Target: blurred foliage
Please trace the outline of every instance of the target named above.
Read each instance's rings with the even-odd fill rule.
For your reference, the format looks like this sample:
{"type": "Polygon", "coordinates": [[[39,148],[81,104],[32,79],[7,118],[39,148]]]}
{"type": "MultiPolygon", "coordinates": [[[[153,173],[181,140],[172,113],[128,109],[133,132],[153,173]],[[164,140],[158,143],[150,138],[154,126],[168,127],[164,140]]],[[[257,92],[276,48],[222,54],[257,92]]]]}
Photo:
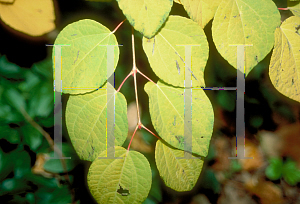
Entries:
{"type": "Polygon", "coordinates": [[[269,166],[267,167],[265,172],[267,177],[271,180],[277,180],[283,177],[286,182],[290,185],[293,186],[300,182],[300,170],[297,168],[296,163],[295,161],[290,160],[290,159],[284,162],[283,162],[281,158],[271,158],[269,161],[269,166]]]}
{"type": "MultiPolygon", "coordinates": [[[[56,203],[71,203],[71,194],[69,189],[69,185],[62,185],[63,177],[59,174],[64,172],[59,159],[51,159],[42,164],[43,170],[49,173],[49,177],[35,173],[32,169],[35,167],[36,157],[38,153],[53,156],[54,154],[46,140],[41,133],[25,120],[20,111],[20,107],[23,107],[28,114],[42,127],[46,128],[53,127],[54,123],[53,112],[54,107],[53,105],[54,101],[52,87],[53,82],[52,67],[50,59],[45,60],[34,64],[31,69],[22,68],[15,64],[8,61],[5,55],[0,55],[0,119],[1,123],[0,128],[0,189],[1,203],[56,203]]],[[[69,171],[74,168],[76,160],[74,154],[74,150],[71,145],[63,142],[63,148],[65,155],[72,156],[73,160],[67,160],[67,170],[69,171]]]]}

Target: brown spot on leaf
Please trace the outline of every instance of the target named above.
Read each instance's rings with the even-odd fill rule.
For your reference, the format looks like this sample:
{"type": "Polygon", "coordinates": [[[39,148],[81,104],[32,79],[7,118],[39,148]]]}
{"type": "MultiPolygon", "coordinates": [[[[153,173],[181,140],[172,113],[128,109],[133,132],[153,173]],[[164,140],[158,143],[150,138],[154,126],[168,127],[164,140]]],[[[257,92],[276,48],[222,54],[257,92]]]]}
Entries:
{"type": "Polygon", "coordinates": [[[119,185],[119,190],[118,188],[117,193],[121,194],[122,196],[126,196],[130,195],[129,190],[124,188],[124,190],[120,184],[119,185]]]}

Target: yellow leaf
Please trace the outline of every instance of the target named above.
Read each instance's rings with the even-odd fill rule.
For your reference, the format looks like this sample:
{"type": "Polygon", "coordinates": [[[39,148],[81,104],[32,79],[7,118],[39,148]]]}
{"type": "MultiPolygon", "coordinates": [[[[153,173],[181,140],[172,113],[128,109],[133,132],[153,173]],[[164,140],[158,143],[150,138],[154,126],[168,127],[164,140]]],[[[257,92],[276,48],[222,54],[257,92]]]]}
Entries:
{"type": "Polygon", "coordinates": [[[9,4],[14,3],[14,0],[0,0],[0,3],[4,3],[9,4]]]}
{"type": "Polygon", "coordinates": [[[277,90],[284,95],[296,101],[300,102],[300,39],[300,17],[292,16],[282,23],[281,27],[276,29],[275,36],[275,44],[273,53],[271,59],[269,73],[271,81],[277,90]]]}
{"type": "Polygon", "coordinates": [[[274,33],[276,28],[280,26],[281,21],[280,18],[280,14],[276,5],[272,0],[223,0],[220,4],[216,11],[212,25],[212,35],[214,43],[218,51],[224,59],[228,61],[233,67],[237,68],[237,49],[236,45],[253,45],[245,47],[245,61],[244,68],[246,77],[250,72],[258,63],[264,59],[274,46],[274,33]]]}
{"type": "Polygon", "coordinates": [[[52,0],[16,0],[12,3],[0,4],[0,16],[3,22],[14,29],[32,36],[40,36],[53,30],[55,26],[54,22],[55,18],[54,6],[52,0]]]}
{"type": "Polygon", "coordinates": [[[207,23],[213,18],[218,7],[222,0],[212,0],[214,1],[208,0],[181,0],[181,5],[182,3],[184,7],[191,19],[198,23],[203,29],[207,23]]]}
{"type": "Polygon", "coordinates": [[[300,2],[298,1],[288,0],[287,4],[287,8],[296,16],[300,17],[300,2]]]}
{"type": "Polygon", "coordinates": [[[181,4],[180,0],[174,0],[175,3],[181,4]]]}

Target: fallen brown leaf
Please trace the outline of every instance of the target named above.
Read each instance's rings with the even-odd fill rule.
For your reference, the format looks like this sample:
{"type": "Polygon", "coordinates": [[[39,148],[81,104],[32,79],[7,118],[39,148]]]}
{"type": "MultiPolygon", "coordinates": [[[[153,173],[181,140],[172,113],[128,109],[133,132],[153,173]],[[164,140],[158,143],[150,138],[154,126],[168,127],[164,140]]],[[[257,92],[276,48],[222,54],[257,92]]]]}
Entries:
{"type": "Polygon", "coordinates": [[[46,160],[46,155],[44,154],[37,154],[36,161],[33,167],[32,168],[32,173],[41,175],[47,178],[52,178],[56,176],[52,173],[46,172],[43,167],[46,160]]]}
{"type": "Polygon", "coordinates": [[[262,204],[280,204],[284,203],[284,201],[281,189],[274,184],[273,182],[267,181],[261,178],[258,179],[254,176],[250,177],[245,183],[245,188],[250,192],[260,198],[262,204]]]}
{"type": "MultiPolygon", "coordinates": [[[[260,168],[264,165],[265,161],[264,162],[262,151],[258,148],[260,147],[249,140],[246,139],[245,142],[245,157],[253,157],[253,159],[239,159],[240,164],[241,164],[243,169],[247,171],[250,171],[255,170],[260,168]]],[[[234,139],[234,145],[235,143],[235,137],[234,139]]]]}

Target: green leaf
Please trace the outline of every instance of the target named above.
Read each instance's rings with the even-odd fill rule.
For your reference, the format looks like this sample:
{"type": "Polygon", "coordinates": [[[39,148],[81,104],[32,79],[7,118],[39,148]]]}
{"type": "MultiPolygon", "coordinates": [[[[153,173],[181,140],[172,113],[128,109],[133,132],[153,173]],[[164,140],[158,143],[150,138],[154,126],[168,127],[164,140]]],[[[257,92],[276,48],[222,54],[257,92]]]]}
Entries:
{"type": "Polygon", "coordinates": [[[158,202],[153,199],[148,197],[142,204],[157,204],[158,202]]]}
{"type": "Polygon", "coordinates": [[[300,2],[298,1],[297,1],[293,0],[295,1],[289,0],[287,2],[288,9],[296,16],[300,17],[300,2]]]}
{"type": "Polygon", "coordinates": [[[14,161],[14,178],[23,179],[24,175],[25,175],[31,172],[31,158],[29,154],[26,150],[22,150],[20,151],[16,151],[16,157],[14,161]]]}
{"type": "Polygon", "coordinates": [[[25,80],[25,81],[19,84],[18,88],[23,92],[28,92],[28,90],[32,90],[33,88],[38,86],[38,85],[41,81],[40,77],[36,74],[31,71],[30,72],[29,70],[25,72],[23,76],[24,76],[25,80]]]}
{"type": "Polygon", "coordinates": [[[203,29],[207,23],[213,18],[218,7],[222,0],[213,0],[215,1],[207,0],[181,0],[181,4],[183,4],[184,8],[187,12],[191,19],[198,23],[203,29]]]}
{"type": "Polygon", "coordinates": [[[201,188],[212,190],[214,194],[219,194],[221,190],[221,185],[217,179],[215,175],[214,171],[209,168],[207,168],[204,172],[203,170],[203,175],[200,181],[200,184],[201,188]]]}
{"type": "Polygon", "coordinates": [[[7,153],[3,152],[1,148],[0,151],[0,184],[2,180],[6,178],[6,176],[10,174],[12,171],[14,167],[14,163],[12,162],[16,157],[16,151],[11,151],[13,152],[7,153]]]}
{"type": "Polygon", "coordinates": [[[36,202],[35,203],[35,198],[33,193],[27,193],[26,196],[25,195],[27,201],[31,204],[35,204],[36,202]]]}
{"type": "Polygon", "coordinates": [[[19,134],[17,130],[13,128],[10,128],[9,125],[1,125],[0,128],[0,139],[5,139],[9,142],[13,144],[19,143],[20,142],[20,138],[19,134]]]}
{"type": "Polygon", "coordinates": [[[275,34],[275,45],[274,50],[272,54],[269,71],[270,78],[272,83],[279,92],[288,97],[299,102],[300,102],[300,85],[299,81],[300,77],[300,17],[292,16],[284,21],[280,28],[277,28],[275,34]]]}
{"type": "Polygon", "coordinates": [[[53,81],[53,73],[52,66],[53,68],[52,60],[49,58],[47,58],[47,59],[34,64],[33,63],[32,70],[37,73],[38,73],[47,79],[52,79],[53,81]]]}
{"type": "Polygon", "coordinates": [[[16,89],[12,88],[9,88],[5,90],[3,95],[7,102],[14,108],[19,111],[20,111],[21,108],[25,108],[25,99],[21,93],[16,89]]]}
{"type": "Polygon", "coordinates": [[[29,146],[31,150],[36,151],[42,143],[43,137],[41,133],[31,125],[29,123],[28,125],[22,126],[21,128],[22,134],[23,132],[24,143],[29,146]]]}
{"type": "Polygon", "coordinates": [[[201,171],[204,163],[203,159],[175,159],[178,157],[184,157],[184,151],[171,148],[162,143],[159,139],[156,145],[155,154],[155,158],[156,162],[160,175],[164,181],[167,186],[177,191],[188,191],[192,190],[195,185],[197,181],[201,171]]]}
{"type": "Polygon", "coordinates": [[[63,186],[60,188],[56,188],[51,194],[51,199],[49,200],[49,204],[61,204],[72,203],[72,195],[69,189],[68,190],[68,186],[63,186]]]}
{"type": "Polygon", "coordinates": [[[192,68],[191,68],[192,82],[193,87],[201,86],[205,86],[204,77],[204,70],[208,57],[208,43],[203,29],[196,23],[189,19],[179,16],[170,16],[165,25],[161,30],[154,38],[150,39],[143,38],[143,48],[148,58],[151,67],[157,76],[166,82],[175,86],[179,86],[184,87],[185,73],[185,61],[190,59],[185,59],[185,45],[199,45],[191,47],[192,68]]]}
{"type": "Polygon", "coordinates": [[[54,119],[53,108],[52,110],[52,114],[51,114],[47,117],[46,118],[42,118],[36,121],[40,124],[40,125],[48,128],[53,126],[54,124],[54,119]]]}
{"type": "Polygon", "coordinates": [[[221,107],[225,110],[230,112],[234,111],[236,102],[236,93],[231,93],[227,91],[225,91],[221,90],[223,91],[218,91],[217,96],[217,100],[221,107]]]}
{"type": "Polygon", "coordinates": [[[210,145],[209,148],[208,153],[205,159],[206,162],[210,161],[216,158],[216,149],[214,145],[210,145]]]}
{"type": "Polygon", "coordinates": [[[266,168],[265,173],[268,179],[269,178],[271,180],[276,180],[280,178],[281,178],[283,167],[283,162],[281,158],[272,158],[269,160],[269,164],[270,163],[268,167],[266,168]]]}
{"type": "MultiPolygon", "coordinates": [[[[65,157],[71,157],[71,159],[65,159],[66,169],[67,171],[71,171],[75,166],[76,164],[75,160],[76,160],[74,153],[75,153],[73,149],[70,145],[66,143],[62,143],[61,150],[65,157]]],[[[64,167],[63,167],[60,159],[49,159],[47,160],[46,160],[43,167],[46,171],[54,173],[61,173],[65,172],[65,171],[64,167]]],[[[54,157],[54,156],[58,158],[60,156],[56,154],[56,153],[52,151],[48,156],[50,157],[54,157]]]]}
{"type": "Polygon", "coordinates": [[[10,115],[12,115],[11,110],[12,108],[8,105],[4,103],[6,102],[0,100],[0,108],[1,106],[0,113],[0,121],[3,122],[7,123],[11,122],[6,118],[10,115]]]}
{"type": "Polygon", "coordinates": [[[18,102],[15,103],[14,99],[10,97],[14,95],[14,93],[6,93],[10,90],[13,90],[20,99],[22,101],[18,101],[23,105],[25,105],[25,101],[23,96],[15,89],[13,88],[12,84],[10,84],[8,80],[4,80],[6,79],[0,77],[0,120],[1,124],[15,123],[19,122],[24,121],[24,118],[19,111],[13,108],[13,106],[18,104],[18,102]]]}
{"type": "Polygon", "coordinates": [[[37,188],[52,189],[56,188],[61,184],[57,183],[57,182],[56,178],[47,178],[43,176],[35,174],[34,175],[31,171],[30,173],[26,174],[24,178],[29,181],[33,183],[39,187],[37,188]]]}
{"type": "Polygon", "coordinates": [[[36,90],[30,94],[29,105],[29,109],[28,114],[32,116],[32,117],[36,116],[45,117],[49,116],[49,114],[53,111],[54,107],[54,102],[53,87],[48,84],[42,82],[32,90],[36,90]]]}
{"type": "Polygon", "coordinates": [[[242,170],[242,166],[241,165],[238,161],[233,159],[232,161],[231,159],[230,168],[232,173],[234,173],[238,172],[242,170]]]}
{"type": "Polygon", "coordinates": [[[133,0],[129,1],[125,0],[117,0],[120,8],[132,26],[143,35],[148,38],[152,38],[160,28],[163,24],[167,18],[170,12],[171,8],[173,4],[173,0],[133,0]]]}
{"type": "MultiPolygon", "coordinates": [[[[113,100],[113,96],[107,97],[106,85],[105,87],[91,93],[82,95],[71,95],[67,104],[66,111],[66,124],[71,141],[80,159],[92,161],[97,157],[97,155],[106,149],[106,142],[107,108],[107,101],[113,100]]],[[[115,92],[115,127],[114,131],[115,141],[115,145],[121,146],[126,139],[128,131],[127,106],[126,100],[122,93],[118,92],[115,92]]]]}
{"type": "MultiPolygon", "coordinates": [[[[37,203],[49,204],[50,200],[52,197],[53,190],[52,192],[46,191],[49,189],[45,188],[37,188],[39,189],[35,192],[36,202],[37,203]]],[[[56,189],[60,190],[59,188],[56,189]]]]}
{"type": "Polygon", "coordinates": [[[8,61],[5,55],[0,57],[0,75],[2,75],[9,78],[22,78],[23,70],[17,65],[8,61]]]}
{"type": "Polygon", "coordinates": [[[7,179],[2,182],[2,187],[0,184],[0,195],[7,194],[7,193],[12,194],[24,193],[29,190],[30,190],[30,186],[28,185],[24,179],[20,179],[11,178],[7,179]]]}
{"type": "Polygon", "coordinates": [[[252,126],[255,128],[259,128],[263,123],[263,117],[260,115],[255,115],[251,117],[249,122],[251,125],[252,126]]]}
{"type": "MultiPolygon", "coordinates": [[[[161,179],[158,171],[156,166],[154,165],[151,166],[152,177],[152,181],[151,188],[149,194],[147,198],[144,202],[143,204],[150,203],[155,201],[155,203],[161,202],[162,200],[162,194],[161,183],[161,179]]],[[[148,157],[148,161],[150,162],[150,165],[155,163],[155,159],[153,154],[153,160],[149,158],[148,157]]],[[[153,138],[153,135],[152,136],[153,138]]],[[[152,158],[152,155],[151,156],[152,158]]]]}
{"type": "Polygon", "coordinates": [[[274,44],[274,34],[276,27],[280,26],[281,19],[280,14],[276,6],[272,0],[225,0],[227,1],[222,1],[217,10],[212,25],[212,34],[214,42],[218,51],[233,67],[237,68],[237,46],[232,46],[239,44],[252,44],[252,46],[245,46],[245,74],[248,75],[251,70],[270,52],[274,44]]]}
{"type": "MultiPolygon", "coordinates": [[[[184,150],[184,88],[177,88],[161,83],[163,82],[158,81],[157,86],[149,81],[145,86],[145,90],[149,96],[149,109],[152,123],[161,138],[174,147],[179,149],[184,150]]],[[[194,90],[192,92],[192,152],[207,157],[209,145],[212,134],[214,119],[214,113],[210,101],[202,89],[194,90]]]]}
{"type": "Polygon", "coordinates": [[[300,171],[297,167],[295,162],[291,160],[286,161],[283,166],[282,173],[283,177],[288,184],[292,186],[296,185],[300,180],[300,171]]]}
{"type": "MultiPolygon", "coordinates": [[[[115,157],[123,157],[123,159],[95,159],[91,165],[88,174],[87,182],[92,195],[98,203],[123,204],[139,204],[143,202],[146,198],[150,190],[151,186],[151,181],[152,179],[150,165],[148,161],[145,156],[138,152],[134,151],[128,151],[122,147],[116,146],[115,149],[115,157]]],[[[108,152],[104,151],[98,157],[105,157],[108,152]]]]}
{"type": "Polygon", "coordinates": [[[38,189],[35,193],[36,203],[51,204],[61,204],[72,203],[72,195],[67,185],[64,185],[62,186],[53,190],[52,189],[50,190],[46,188],[38,188],[38,189]]]}
{"type": "MultiPolygon", "coordinates": [[[[81,20],[68,25],[60,32],[55,41],[55,45],[71,45],[61,47],[62,71],[62,81],[63,93],[76,94],[89,92],[98,88],[107,80],[107,45],[116,45],[114,49],[114,68],[115,70],[119,57],[119,52],[118,43],[114,34],[107,28],[101,24],[93,20],[85,19],[86,20],[81,20]]],[[[55,67],[55,58],[54,60],[55,53],[55,49],[53,49],[53,64],[55,67]]]]}

